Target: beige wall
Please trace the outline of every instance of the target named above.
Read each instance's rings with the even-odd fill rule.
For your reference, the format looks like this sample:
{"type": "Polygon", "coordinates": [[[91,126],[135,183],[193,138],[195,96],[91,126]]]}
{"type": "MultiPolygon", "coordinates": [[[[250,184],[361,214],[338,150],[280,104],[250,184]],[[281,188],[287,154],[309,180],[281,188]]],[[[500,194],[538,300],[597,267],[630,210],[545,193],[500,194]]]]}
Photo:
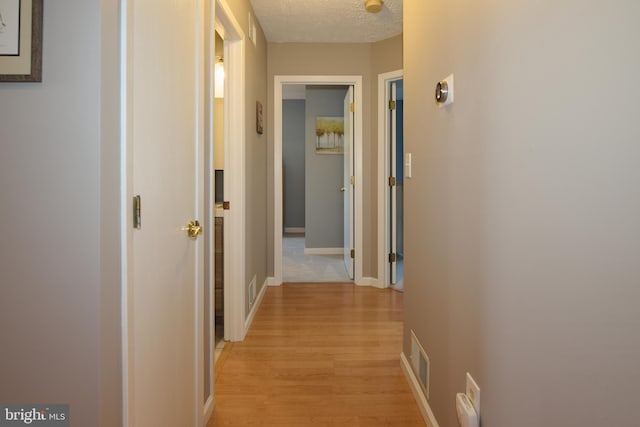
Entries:
{"type": "Polygon", "coordinates": [[[446,2],[404,2],[405,149],[413,154],[413,178],[406,179],[405,246],[405,355],[408,351],[408,333],[413,328],[431,358],[430,403],[442,427],[455,427],[454,394],[464,390],[464,373],[470,371],[482,389],[482,425],[486,427],[518,427],[600,425],[615,426],[636,425],[637,385],[640,380],[640,311],[637,304],[640,299],[640,167],[640,106],[640,58],[638,51],[640,7],[636,1],[587,2],[575,0],[530,2],[499,0],[488,3],[457,0],[446,2]],[[455,72],[455,103],[449,108],[437,109],[432,98],[436,81],[455,72]]]}
{"type": "MultiPolygon", "coordinates": [[[[246,147],[245,155],[246,189],[246,271],[246,284],[247,289],[252,278],[256,275],[256,295],[267,278],[267,216],[265,210],[267,203],[267,183],[271,180],[267,179],[267,134],[269,127],[265,120],[265,132],[261,135],[256,133],[256,102],[261,101],[264,110],[268,109],[266,76],[267,64],[267,46],[264,34],[256,19],[250,4],[249,0],[227,1],[233,14],[247,36],[245,43],[245,65],[246,147]],[[249,12],[257,26],[257,42],[255,47],[248,38],[249,12]]],[[[249,312],[249,301],[246,297],[247,312],[249,312]]]]}
{"type": "Polygon", "coordinates": [[[0,146],[0,281],[3,287],[0,302],[0,342],[0,401],[19,403],[69,403],[74,425],[96,425],[113,426],[121,424],[120,323],[119,255],[117,242],[119,213],[118,171],[117,54],[117,4],[92,0],[61,0],[44,4],[44,26],[43,83],[0,83],[0,115],[2,139],[0,146]]]}
{"type": "MultiPolygon", "coordinates": [[[[377,230],[377,189],[376,185],[377,169],[377,109],[375,103],[377,88],[377,74],[400,69],[402,65],[402,37],[398,36],[390,40],[376,43],[351,44],[277,43],[270,43],[268,57],[268,83],[269,105],[268,114],[269,130],[269,176],[273,175],[273,115],[270,111],[273,107],[274,75],[361,75],[363,79],[363,173],[365,180],[363,187],[364,209],[363,222],[364,236],[363,276],[368,277],[377,277],[377,230]]],[[[273,183],[269,181],[269,198],[268,263],[269,273],[273,275],[273,183]]]]}

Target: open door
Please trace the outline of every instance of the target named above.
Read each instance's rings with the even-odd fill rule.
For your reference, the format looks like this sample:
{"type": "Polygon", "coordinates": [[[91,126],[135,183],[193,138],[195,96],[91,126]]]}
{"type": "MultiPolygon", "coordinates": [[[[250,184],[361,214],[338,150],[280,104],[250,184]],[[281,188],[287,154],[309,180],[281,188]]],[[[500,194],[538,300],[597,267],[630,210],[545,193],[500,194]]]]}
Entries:
{"type": "Polygon", "coordinates": [[[201,45],[203,34],[195,30],[203,19],[202,3],[188,2],[177,5],[171,0],[159,0],[152,3],[130,2],[123,12],[124,61],[127,73],[123,76],[124,142],[126,149],[125,233],[127,238],[125,309],[125,394],[126,426],[201,425],[201,381],[202,311],[201,307],[204,257],[202,229],[198,221],[204,222],[204,145],[202,128],[204,99],[202,86],[204,67],[202,52],[190,47],[201,45]]]}
{"type": "Polygon", "coordinates": [[[343,185],[342,189],[344,197],[343,209],[344,213],[344,260],[347,272],[350,279],[354,278],[355,239],[354,234],[354,152],[354,87],[350,85],[344,99],[344,162],[343,185]]]}

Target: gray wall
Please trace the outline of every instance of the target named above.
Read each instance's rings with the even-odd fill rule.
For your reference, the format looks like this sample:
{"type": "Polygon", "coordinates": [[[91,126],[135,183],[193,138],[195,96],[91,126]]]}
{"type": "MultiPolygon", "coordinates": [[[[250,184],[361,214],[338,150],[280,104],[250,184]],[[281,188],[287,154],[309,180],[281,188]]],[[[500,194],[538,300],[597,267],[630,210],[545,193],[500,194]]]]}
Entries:
{"type": "Polygon", "coordinates": [[[640,62],[638,52],[640,4],[634,0],[592,1],[574,0],[533,2],[505,0],[481,3],[467,0],[443,2],[404,2],[405,150],[413,153],[413,178],[405,180],[405,355],[409,351],[408,334],[413,328],[431,358],[431,404],[442,427],[455,427],[454,393],[464,390],[465,372],[470,371],[482,389],[482,427],[559,427],[636,425],[640,351],[640,261],[640,62]],[[450,73],[455,73],[455,104],[440,110],[432,103],[435,83],[450,73]]]}
{"type": "Polygon", "coordinates": [[[70,403],[73,425],[121,425],[121,400],[118,220],[117,32],[117,3],[92,0],[60,0],[44,4],[43,83],[0,83],[0,236],[0,281],[3,287],[0,302],[0,361],[0,401],[22,403],[70,403]]]}
{"type": "Polygon", "coordinates": [[[305,100],[283,100],[283,121],[282,130],[283,144],[282,148],[283,156],[283,167],[285,171],[284,194],[285,207],[284,212],[284,228],[305,228],[305,100]]]}
{"type": "Polygon", "coordinates": [[[342,248],[344,243],[343,216],[343,194],[339,191],[343,184],[344,155],[320,154],[315,153],[316,137],[315,131],[316,117],[321,116],[340,117],[344,116],[344,98],[346,94],[346,87],[334,87],[308,86],[306,97],[306,222],[306,228],[305,242],[307,248],[342,248]]]}

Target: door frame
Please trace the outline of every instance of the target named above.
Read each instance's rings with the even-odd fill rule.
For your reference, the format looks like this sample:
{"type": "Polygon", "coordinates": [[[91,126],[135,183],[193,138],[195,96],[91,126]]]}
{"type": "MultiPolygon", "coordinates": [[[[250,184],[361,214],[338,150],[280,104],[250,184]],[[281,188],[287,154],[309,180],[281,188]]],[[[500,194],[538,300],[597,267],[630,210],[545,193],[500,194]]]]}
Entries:
{"type": "Polygon", "coordinates": [[[355,114],[354,101],[354,87],[349,85],[343,101],[344,135],[343,176],[341,192],[343,190],[343,257],[348,276],[351,281],[355,278],[354,273],[355,260],[351,255],[351,249],[355,249],[354,210],[355,206],[354,193],[355,188],[351,179],[354,174],[354,120],[355,114]]]}
{"type": "Polygon", "coordinates": [[[289,84],[327,85],[342,85],[354,87],[355,118],[354,122],[355,192],[355,204],[354,225],[355,233],[354,284],[359,285],[364,284],[362,279],[363,229],[362,221],[363,209],[363,193],[362,189],[363,179],[362,139],[363,125],[363,88],[361,75],[333,76],[311,75],[275,75],[274,81],[274,200],[274,278],[270,285],[281,285],[283,276],[282,259],[283,208],[282,177],[282,86],[289,84]]]}
{"type": "Polygon", "coordinates": [[[245,326],[245,232],[246,228],[245,197],[246,188],[245,175],[245,34],[230,9],[226,0],[215,0],[215,28],[224,40],[224,60],[225,72],[224,91],[225,95],[224,108],[224,151],[225,175],[224,184],[225,200],[230,202],[231,210],[224,210],[224,224],[225,236],[234,236],[233,240],[227,237],[224,242],[224,320],[225,324],[224,339],[230,341],[242,341],[246,333],[245,326]]]}
{"type": "Polygon", "coordinates": [[[388,260],[388,256],[390,248],[389,236],[390,232],[389,201],[389,189],[387,177],[389,177],[389,172],[390,121],[388,111],[388,100],[390,96],[390,84],[391,82],[403,79],[403,70],[401,69],[378,75],[378,176],[382,178],[378,180],[378,252],[379,256],[378,263],[378,276],[380,285],[384,288],[390,287],[390,266],[388,260]]]}

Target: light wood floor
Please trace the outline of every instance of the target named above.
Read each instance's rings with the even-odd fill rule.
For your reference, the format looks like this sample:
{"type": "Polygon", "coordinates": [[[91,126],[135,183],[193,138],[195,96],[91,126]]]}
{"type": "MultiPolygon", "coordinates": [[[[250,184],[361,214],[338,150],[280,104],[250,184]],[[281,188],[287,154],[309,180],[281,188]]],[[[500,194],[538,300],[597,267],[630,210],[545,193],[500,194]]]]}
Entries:
{"type": "Polygon", "coordinates": [[[402,349],[402,293],[338,283],[304,283],[269,287],[244,343],[227,343],[216,366],[215,394],[216,406],[212,418],[207,427],[245,425],[280,426],[399,426],[425,426],[400,366],[399,355],[402,349]]]}

